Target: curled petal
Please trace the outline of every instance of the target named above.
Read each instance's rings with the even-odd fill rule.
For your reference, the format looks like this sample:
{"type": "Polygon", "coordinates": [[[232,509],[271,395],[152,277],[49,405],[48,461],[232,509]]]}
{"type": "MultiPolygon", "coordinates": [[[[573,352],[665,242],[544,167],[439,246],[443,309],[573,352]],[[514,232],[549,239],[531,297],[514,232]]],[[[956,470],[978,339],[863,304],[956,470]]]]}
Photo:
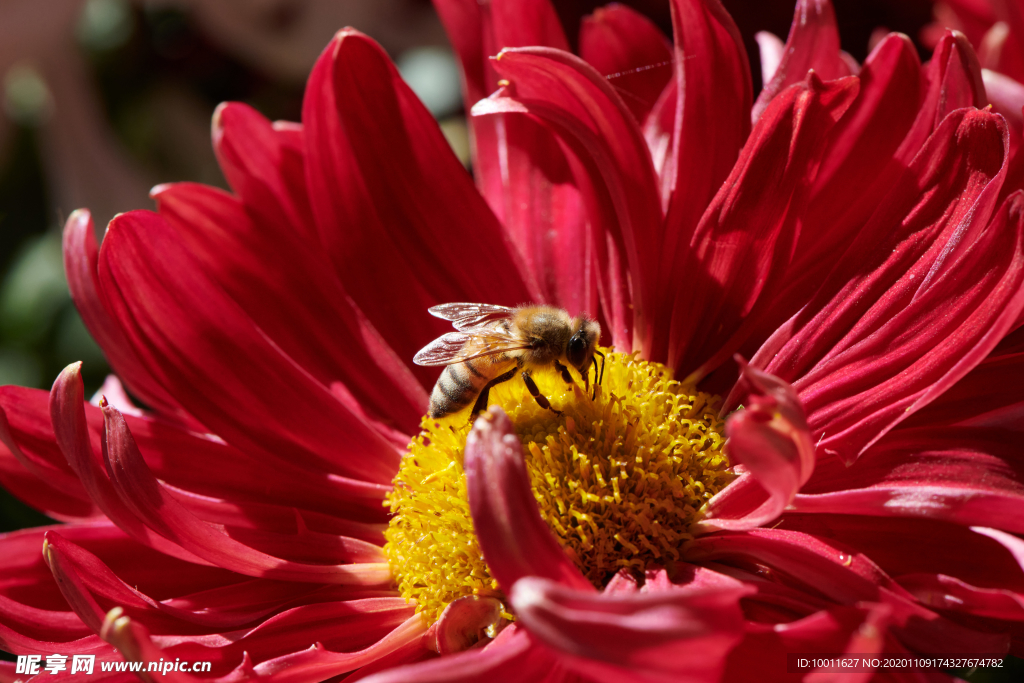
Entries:
{"type": "Polygon", "coordinates": [[[478,541],[493,575],[505,590],[509,590],[517,580],[525,576],[540,576],[580,590],[594,589],[569,559],[540,515],[523,459],[521,445],[509,419],[499,407],[493,405],[476,423],[466,442],[465,459],[466,484],[472,518],[478,541]]]}
{"type": "Polygon", "coordinates": [[[501,621],[502,604],[497,599],[478,596],[461,597],[447,606],[433,628],[437,652],[442,655],[453,654],[467,649],[486,639],[485,630],[501,621]]]}
{"type": "Polygon", "coordinates": [[[853,606],[867,602],[885,603],[891,611],[893,624],[890,630],[911,649],[928,652],[955,651],[982,653],[1006,652],[1009,640],[1005,633],[994,634],[975,630],[925,608],[867,557],[849,548],[841,540],[833,541],[808,534],[780,529],[758,529],[738,534],[728,532],[703,536],[688,544],[685,555],[688,560],[704,563],[714,561],[749,567],[767,567],[769,576],[777,572],[786,582],[806,590],[816,591],[841,604],[853,606]]]}
{"type": "MultiPolygon", "coordinates": [[[[967,106],[983,107],[984,92],[978,93],[969,69],[973,53],[961,36],[946,35],[926,68],[922,70],[916,49],[905,35],[890,34],[871,52],[860,73],[861,93],[831,135],[822,163],[810,189],[811,199],[799,219],[799,237],[793,261],[769,298],[771,305],[760,307],[758,330],[750,335],[753,340],[769,337],[781,324],[808,303],[836,264],[834,255],[848,249],[880,204],[879,198],[891,195],[917,154],[949,111],[967,106]],[[864,168],[877,168],[879,173],[865,173],[864,168]]],[[[914,190],[911,196],[922,196],[928,193],[914,190]]]]}
{"type": "Polygon", "coordinates": [[[917,110],[917,117],[894,156],[894,161],[905,166],[912,161],[929,138],[950,113],[965,107],[983,108],[987,103],[985,89],[977,57],[970,43],[964,35],[955,31],[948,31],[937,44],[924,72],[927,86],[917,110]]]}
{"type": "Polygon", "coordinates": [[[845,116],[837,124],[828,142],[828,149],[811,189],[813,198],[802,221],[799,249],[802,253],[817,247],[813,254],[801,253],[796,257],[809,264],[815,259],[828,262],[827,255],[840,248],[841,240],[850,240],[855,235],[854,218],[849,219],[850,229],[836,230],[836,206],[851,206],[861,222],[867,218],[862,211],[877,203],[878,195],[886,186],[875,184],[885,180],[872,173],[865,173],[865,169],[887,169],[914,122],[926,84],[915,46],[906,35],[889,34],[868,56],[858,76],[861,86],[858,96],[845,116]]]}
{"type": "Polygon", "coordinates": [[[77,572],[72,568],[68,567],[68,559],[62,549],[62,540],[58,534],[51,532],[43,542],[43,555],[53,574],[57,584],[68,603],[75,612],[91,630],[98,633],[102,627],[104,612],[97,603],[77,572]]]}
{"type": "Polygon", "coordinates": [[[557,15],[549,0],[492,0],[484,4],[473,0],[434,0],[434,4],[459,59],[464,77],[463,86],[466,109],[470,109],[474,103],[490,94],[497,88],[498,76],[490,59],[505,47],[546,46],[568,51],[569,45],[557,15]]]}
{"type": "Polygon", "coordinates": [[[743,615],[738,600],[754,591],[740,582],[722,577],[729,585],[689,589],[670,585],[662,590],[608,596],[575,590],[540,577],[527,577],[517,581],[509,597],[520,622],[545,645],[570,658],[571,667],[600,681],[616,681],[632,675],[643,681],[701,681],[717,678],[725,664],[725,656],[742,638],[743,615]]]}
{"type": "Polygon", "coordinates": [[[790,503],[814,470],[815,450],[802,408],[794,390],[788,383],[752,368],[740,359],[742,371],[741,383],[749,387],[743,402],[744,408],[728,417],[727,430],[730,460],[744,466],[748,472],[709,502],[706,517],[698,526],[707,529],[745,529],[763,525],[776,518],[790,503]]]}
{"type": "MultiPolygon", "coordinates": [[[[213,680],[224,683],[248,680],[284,683],[326,679],[378,661],[409,645],[417,646],[425,629],[421,617],[409,616],[410,608],[396,606],[400,599],[389,601],[362,601],[339,605],[311,605],[290,610],[243,634],[237,633],[228,638],[218,636],[194,641],[153,635],[138,621],[116,608],[106,615],[101,633],[128,661],[155,662],[180,659],[211,662],[213,680]],[[359,649],[349,652],[333,651],[329,648],[355,644],[359,649]]],[[[207,680],[169,669],[166,675],[184,683],[207,680]]]]}
{"type": "Polygon", "coordinates": [[[80,363],[74,363],[66,368],[56,380],[50,394],[50,410],[56,442],[93,500],[110,520],[138,541],[170,556],[203,564],[207,562],[151,530],[120,497],[112,483],[105,464],[91,443],[85,410],[84,391],[80,373],[80,363]]]}
{"type": "Polygon", "coordinates": [[[853,74],[850,63],[841,53],[834,11],[830,0],[798,0],[793,21],[782,58],[773,73],[771,80],[767,81],[752,110],[752,119],[756,122],[772,99],[788,87],[803,80],[811,68],[824,80],[831,80],[853,74]]]}
{"type": "Polygon", "coordinates": [[[425,651],[421,643],[426,627],[420,615],[413,615],[384,636],[369,646],[354,652],[332,652],[323,647],[314,647],[298,652],[277,657],[260,663],[253,668],[256,680],[277,683],[303,683],[312,679],[323,680],[336,675],[358,669],[364,674],[366,668],[386,662],[389,657],[400,653],[404,654],[403,659],[391,663],[399,663],[410,656],[414,656],[425,651]]]}
{"type": "MultiPolygon", "coordinates": [[[[249,627],[302,600],[355,599],[380,596],[380,591],[343,587],[327,589],[305,583],[251,580],[235,575],[236,582],[177,597],[157,600],[117,576],[110,567],[94,554],[56,532],[46,534],[44,554],[53,572],[60,572],[60,585],[74,580],[76,593],[89,594],[89,599],[108,607],[114,605],[122,607],[127,615],[144,620],[150,630],[160,633],[192,634],[206,631],[225,632],[249,627]]],[[[83,597],[74,597],[81,604],[86,604],[83,597]]]]}
{"type": "Polygon", "coordinates": [[[940,574],[917,574],[898,577],[898,582],[922,603],[938,610],[947,610],[1008,621],[1024,622],[1024,594],[1005,589],[983,588],[972,586],[954,577],[940,574]]]}

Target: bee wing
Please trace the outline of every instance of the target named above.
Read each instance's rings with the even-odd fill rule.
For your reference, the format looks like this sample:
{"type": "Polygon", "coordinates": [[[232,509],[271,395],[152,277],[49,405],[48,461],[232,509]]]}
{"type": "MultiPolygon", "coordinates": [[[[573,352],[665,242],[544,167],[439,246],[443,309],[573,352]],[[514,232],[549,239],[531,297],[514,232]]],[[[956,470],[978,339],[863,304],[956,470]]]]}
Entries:
{"type": "Polygon", "coordinates": [[[509,317],[514,309],[503,306],[475,303],[446,303],[429,308],[428,312],[441,319],[452,321],[453,325],[457,330],[462,331],[475,327],[499,317],[509,317]]]}
{"type": "Polygon", "coordinates": [[[499,330],[485,330],[469,332],[450,332],[436,339],[418,352],[413,359],[416,364],[424,366],[434,366],[449,365],[484,356],[492,355],[508,351],[528,348],[527,344],[499,330]]]}

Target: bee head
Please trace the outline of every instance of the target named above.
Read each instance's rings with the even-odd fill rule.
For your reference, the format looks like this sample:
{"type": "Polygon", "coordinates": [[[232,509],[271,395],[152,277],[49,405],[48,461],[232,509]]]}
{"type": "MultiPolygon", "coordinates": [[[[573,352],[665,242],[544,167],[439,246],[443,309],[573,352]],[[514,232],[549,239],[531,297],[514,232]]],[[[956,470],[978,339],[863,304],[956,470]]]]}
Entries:
{"type": "Polygon", "coordinates": [[[583,317],[576,319],[575,330],[566,347],[566,358],[568,362],[583,374],[589,369],[589,365],[593,362],[594,351],[600,337],[600,327],[598,323],[583,317]]]}

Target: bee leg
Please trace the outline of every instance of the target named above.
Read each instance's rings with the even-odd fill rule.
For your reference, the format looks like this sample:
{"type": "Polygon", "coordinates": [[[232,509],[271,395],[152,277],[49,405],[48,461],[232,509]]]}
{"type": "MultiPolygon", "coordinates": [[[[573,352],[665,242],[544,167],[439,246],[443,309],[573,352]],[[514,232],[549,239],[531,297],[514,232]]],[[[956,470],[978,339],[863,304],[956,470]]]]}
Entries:
{"type": "Polygon", "coordinates": [[[489,395],[489,390],[496,385],[509,380],[513,378],[518,370],[518,366],[493,379],[486,384],[481,391],[472,409],[470,421],[474,421],[479,414],[481,412],[487,408],[489,395]]]}
{"type": "Polygon", "coordinates": [[[549,409],[558,415],[563,415],[562,411],[557,410],[552,407],[549,401],[540,391],[534,380],[533,380],[528,371],[522,371],[521,376],[528,390],[535,399],[542,409],[549,409]]]}
{"type": "Polygon", "coordinates": [[[564,381],[568,384],[573,384],[574,380],[569,372],[568,368],[555,360],[554,365],[556,369],[561,375],[564,381]]]}
{"type": "Polygon", "coordinates": [[[605,354],[596,349],[594,350],[595,356],[592,358],[595,376],[595,383],[593,399],[596,399],[596,393],[597,385],[602,383],[605,363],[605,354]],[[601,369],[600,376],[598,376],[596,355],[601,357],[601,369]]]}

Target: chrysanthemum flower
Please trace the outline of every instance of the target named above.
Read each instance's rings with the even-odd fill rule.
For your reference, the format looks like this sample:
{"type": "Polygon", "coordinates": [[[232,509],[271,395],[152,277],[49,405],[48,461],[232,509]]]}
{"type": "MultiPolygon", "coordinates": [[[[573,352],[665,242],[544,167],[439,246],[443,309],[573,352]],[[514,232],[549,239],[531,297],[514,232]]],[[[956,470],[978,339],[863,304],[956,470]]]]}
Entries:
{"type": "Polygon", "coordinates": [[[158,210],[115,217],[97,250],[88,213],[74,213],[65,230],[66,266],[74,300],[118,375],[86,403],[77,364],[65,369],[50,393],[3,388],[1,481],[22,499],[66,524],[8,534],[0,540],[0,645],[16,654],[93,654],[142,661],[210,661],[211,672],[170,672],[171,679],[441,681],[788,680],[786,652],[1021,654],[1024,590],[1024,474],[1019,450],[1024,362],[1019,322],[1024,316],[1024,194],[1008,180],[1007,124],[989,108],[974,52],[962,35],[946,34],[924,67],[905,36],[889,35],[860,66],[842,54],[828,2],[800,0],[790,37],[756,102],[737,30],[717,0],[674,0],[674,46],[636,12],[614,5],[587,18],[575,57],[547,1],[436,0],[462,62],[475,144],[475,185],[378,45],[353,30],[339,32],[309,77],[302,124],[272,124],[244,105],[224,105],[214,117],[214,145],[233,193],[186,183],[155,188],[158,210]],[[495,389],[490,411],[470,430],[468,414],[422,419],[437,372],[411,364],[415,351],[446,330],[425,308],[448,301],[545,302],[598,315],[610,350],[599,387],[538,372],[538,383],[559,413],[541,408],[517,379],[495,389]]]}

